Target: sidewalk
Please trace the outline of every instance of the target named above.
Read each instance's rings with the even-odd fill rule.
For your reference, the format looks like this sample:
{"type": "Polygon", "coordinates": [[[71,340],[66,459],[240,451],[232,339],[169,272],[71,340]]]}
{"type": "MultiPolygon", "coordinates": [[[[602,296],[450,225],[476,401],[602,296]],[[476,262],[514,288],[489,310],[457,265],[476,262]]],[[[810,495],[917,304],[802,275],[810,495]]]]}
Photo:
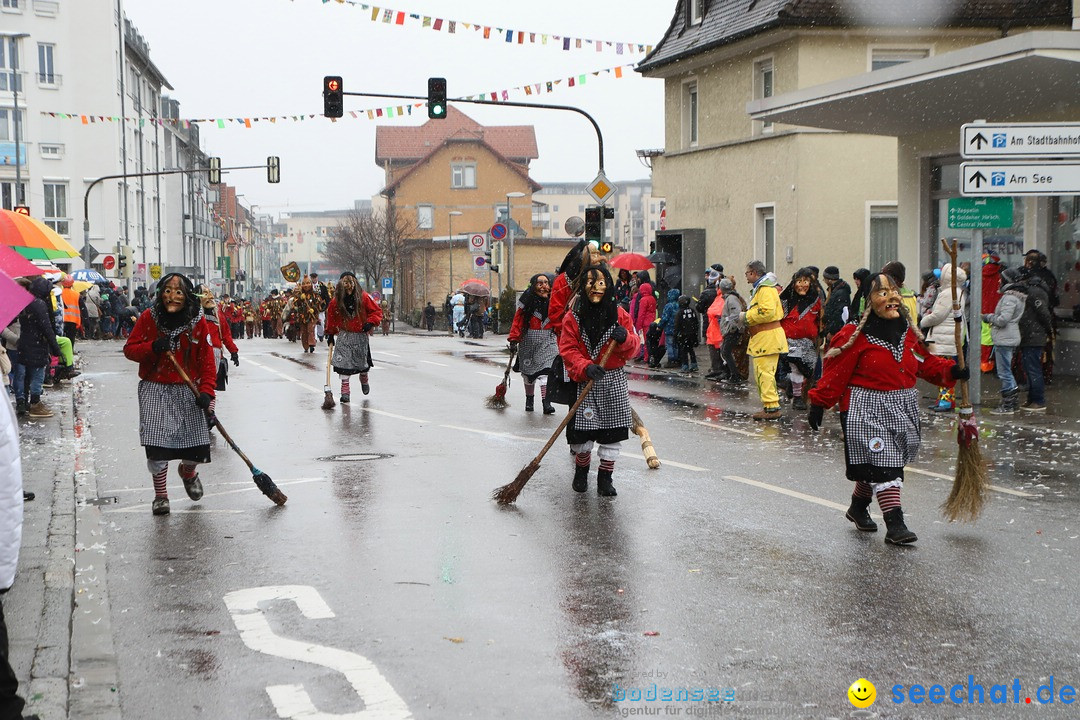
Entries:
{"type": "Polygon", "coordinates": [[[19,692],[28,702],[26,714],[36,713],[44,720],[65,720],[68,716],[69,674],[72,612],[74,608],[75,528],[73,388],[66,384],[58,388],[45,390],[43,400],[55,415],[46,419],[19,418],[19,427],[24,491],[36,493],[36,499],[25,503],[20,558],[15,583],[3,600],[9,634],[11,663],[19,680],[19,692]]]}

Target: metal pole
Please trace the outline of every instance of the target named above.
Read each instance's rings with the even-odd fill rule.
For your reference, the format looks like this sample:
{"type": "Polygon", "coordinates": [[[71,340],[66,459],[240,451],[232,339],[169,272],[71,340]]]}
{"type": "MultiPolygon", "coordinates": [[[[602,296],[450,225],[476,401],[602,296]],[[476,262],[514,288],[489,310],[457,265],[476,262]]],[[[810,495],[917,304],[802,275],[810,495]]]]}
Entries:
{"type": "MultiPolygon", "coordinates": [[[[13,85],[14,124],[15,144],[15,166],[16,182],[15,193],[16,205],[24,205],[24,195],[22,187],[21,174],[20,122],[18,100],[18,88],[20,80],[18,68],[13,66],[13,76],[14,80],[13,85]]],[[[12,38],[10,49],[15,50],[15,38],[12,38]]]]}
{"type": "Polygon", "coordinates": [[[452,294],[453,290],[453,266],[452,262],[453,256],[453,231],[452,233],[453,214],[448,215],[449,227],[448,249],[449,261],[449,278],[448,293],[452,294]]]}
{"type": "MultiPolygon", "coordinates": [[[[509,195],[507,197],[507,220],[508,238],[507,242],[508,252],[508,256],[506,260],[506,264],[508,271],[508,287],[513,285],[514,279],[513,271],[514,267],[514,243],[515,235],[513,223],[511,215],[511,199],[509,195]]],[[[500,274],[500,289],[501,287],[501,272],[500,274]]],[[[501,298],[501,288],[500,290],[500,300],[501,298]]]]}
{"type": "MultiPolygon", "coordinates": [[[[976,406],[981,405],[981,341],[982,323],[981,318],[982,296],[982,266],[983,230],[975,230],[973,234],[971,257],[971,272],[969,276],[970,293],[969,297],[968,340],[967,366],[971,374],[968,384],[970,402],[976,406]]],[[[960,347],[957,352],[963,352],[960,347]]]]}

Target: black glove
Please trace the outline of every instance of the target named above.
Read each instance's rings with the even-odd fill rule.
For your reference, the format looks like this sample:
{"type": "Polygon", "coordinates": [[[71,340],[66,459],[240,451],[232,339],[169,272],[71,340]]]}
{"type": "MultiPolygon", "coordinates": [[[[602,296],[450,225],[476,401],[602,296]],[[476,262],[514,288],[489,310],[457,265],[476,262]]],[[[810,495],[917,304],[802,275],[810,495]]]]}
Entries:
{"type": "Polygon", "coordinates": [[[519,341],[515,340],[508,341],[508,346],[511,352],[517,352],[519,345],[519,341]]]}
{"type": "Polygon", "coordinates": [[[821,406],[811,404],[807,417],[810,428],[816,431],[821,428],[825,408],[821,406]]]}
{"type": "Polygon", "coordinates": [[[199,394],[198,398],[196,400],[196,404],[201,408],[205,410],[209,408],[213,398],[210,394],[204,392],[199,394]]]}
{"type": "Polygon", "coordinates": [[[334,345],[336,336],[335,334],[327,334],[326,336],[325,334],[325,339],[328,345],[334,345]]]}
{"type": "Polygon", "coordinates": [[[375,324],[370,322],[368,322],[364,324],[362,328],[362,332],[368,332],[372,330],[375,326],[375,324]]]}
{"type": "Polygon", "coordinates": [[[950,369],[950,373],[953,379],[958,380],[970,380],[970,369],[966,366],[962,368],[957,364],[954,364],[950,369]]]}
{"type": "Polygon", "coordinates": [[[234,352],[232,352],[230,358],[232,362],[233,362],[234,366],[239,366],[240,362],[239,361],[239,357],[238,353],[234,352]]]}
{"type": "Polygon", "coordinates": [[[624,327],[620,325],[615,328],[612,333],[611,338],[618,344],[624,343],[627,339],[628,335],[627,331],[624,327]]]}
{"type": "Polygon", "coordinates": [[[606,373],[605,369],[596,364],[589,364],[585,371],[585,375],[590,379],[597,382],[601,380],[606,373]]]}
{"type": "Polygon", "coordinates": [[[166,336],[158,339],[153,342],[151,348],[156,354],[163,354],[170,349],[171,344],[170,339],[166,336]]]}

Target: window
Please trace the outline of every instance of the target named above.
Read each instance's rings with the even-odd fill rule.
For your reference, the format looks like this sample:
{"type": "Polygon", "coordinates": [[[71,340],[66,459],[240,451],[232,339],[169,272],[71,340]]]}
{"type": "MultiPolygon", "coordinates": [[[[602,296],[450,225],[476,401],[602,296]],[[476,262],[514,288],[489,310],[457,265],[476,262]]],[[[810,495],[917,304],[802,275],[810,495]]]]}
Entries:
{"type": "Polygon", "coordinates": [[[55,46],[51,44],[38,43],[38,82],[42,84],[51,85],[57,85],[57,78],[55,74],[54,63],[54,52],[55,46]]]}
{"type": "Polygon", "coordinates": [[[703,19],[705,8],[705,0],[686,0],[687,8],[687,19],[689,25],[700,25],[703,19]]]}
{"type": "Polygon", "coordinates": [[[19,60],[17,40],[8,37],[0,39],[0,91],[10,91],[14,88],[21,92],[23,88],[18,72],[19,60]]]}
{"type": "Polygon", "coordinates": [[[20,0],[0,0],[0,8],[14,10],[18,10],[20,6],[20,0]]]}
{"type": "Polygon", "coordinates": [[[49,159],[61,159],[64,155],[64,144],[49,144],[39,143],[39,150],[42,158],[49,159]]]}
{"type": "MultiPolygon", "coordinates": [[[[18,203],[15,193],[15,185],[14,181],[0,181],[0,208],[11,210],[18,203]]],[[[21,196],[24,200],[26,197],[26,184],[24,181],[21,185],[22,192],[21,196]]]]}
{"type": "MultiPolygon", "coordinates": [[[[760,60],[754,63],[754,99],[765,99],[774,96],[774,76],[773,61],[770,59],[760,60]]],[[[759,132],[765,133],[772,132],[773,124],[768,121],[757,122],[759,132]]]]}
{"type": "Polygon", "coordinates": [[[559,206],[557,205],[553,205],[552,208],[552,212],[553,212],[557,213],[559,210],[559,206]]]}
{"type": "Polygon", "coordinates": [[[425,204],[417,206],[417,228],[423,230],[429,230],[433,229],[434,221],[434,206],[425,204]]]}
{"type": "Polygon", "coordinates": [[[916,60],[929,57],[930,53],[929,48],[892,49],[884,48],[873,48],[871,52],[870,70],[874,71],[916,60]]]}
{"type": "Polygon", "coordinates": [[[454,163],[452,166],[452,188],[476,188],[476,165],[473,163],[454,163]]]}
{"type": "Polygon", "coordinates": [[[898,228],[897,211],[895,206],[871,206],[869,212],[869,268],[881,268],[887,263],[898,259],[898,228]]]}
{"type": "Polygon", "coordinates": [[[761,252],[761,258],[767,269],[771,271],[775,270],[775,248],[776,244],[775,227],[775,209],[773,205],[756,206],[756,246],[761,252]]]}
{"type": "Polygon", "coordinates": [[[683,147],[694,147],[698,144],[699,134],[698,86],[696,81],[688,81],[683,84],[682,99],[683,147]]]}
{"type": "Polygon", "coordinates": [[[69,226],[67,212],[66,195],[67,183],[44,182],[44,222],[59,234],[65,236],[69,234],[69,226]]]}

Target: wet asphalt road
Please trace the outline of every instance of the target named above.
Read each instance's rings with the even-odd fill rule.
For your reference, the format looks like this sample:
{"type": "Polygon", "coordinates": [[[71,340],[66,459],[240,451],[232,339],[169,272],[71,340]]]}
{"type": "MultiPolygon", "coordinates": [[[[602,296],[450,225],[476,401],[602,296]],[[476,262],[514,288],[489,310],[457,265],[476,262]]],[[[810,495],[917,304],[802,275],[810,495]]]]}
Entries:
{"type": "Polygon", "coordinates": [[[704,392],[676,376],[633,373],[631,389],[665,466],[650,472],[632,435],[615,469],[619,498],[607,499],[588,494],[570,492],[571,467],[564,440],[558,440],[514,507],[500,508],[487,498],[537,454],[562,415],[525,414],[519,376],[512,376],[509,410],[499,413],[482,407],[501,377],[499,341],[398,335],[373,339],[372,395],[364,399],[355,380],[352,405],[322,411],[325,346],[308,356],[284,340],[246,340],[217,414],[239,445],[290,497],[280,509],[256,491],[244,463],[217,438],[212,465],[203,468],[204,500],[191,503],[171,466],[172,516],[150,515],[151,486],[137,432],[136,369],[112,343],[84,343],[81,412],[90,429],[99,495],[118,499],[104,508],[99,548],[76,567],[82,575],[106,565],[123,718],[253,718],[342,716],[390,718],[592,718],[652,711],[664,716],[801,717],[999,717],[1025,711],[1074,718],[1080,711],[1062,703],[1018,710],[1011,685],[1018,678],[1020,705],[1053,675],[1056,689],[1080,685],[1080,643],[1076,635],[1078,584],[1077,434],[1047,418],[1014,429],[986,418],[983,451],[994,461],[992,502],[976,525],[948,525],[936,510],[948,493],[956,447],[947,418],[928,418],[924,450],[903,490],[908,523],[921,539],[911,549],[885,546],[883,533],[859,533],[842,517],[850,494],[835,417],[822,434],[811,433],[800,416],[766,427],[749,420],[756,398],[728,389],[704,392]],[[908,685],[968,683],[969,674],[986,689],[985,706],[907,702],[908,685]],[[654,687],[716,692],[721,702],[630,700],[654,687]],[[861,676],[877,685],[878,701],[866,711],[855,711],[846,688],[861,676]],[[1009,684],[1008,705],[990,705],[993,684],[1009,684]],[[892,686],[903,685],[904,704],[892,702],[892,686]]]}

